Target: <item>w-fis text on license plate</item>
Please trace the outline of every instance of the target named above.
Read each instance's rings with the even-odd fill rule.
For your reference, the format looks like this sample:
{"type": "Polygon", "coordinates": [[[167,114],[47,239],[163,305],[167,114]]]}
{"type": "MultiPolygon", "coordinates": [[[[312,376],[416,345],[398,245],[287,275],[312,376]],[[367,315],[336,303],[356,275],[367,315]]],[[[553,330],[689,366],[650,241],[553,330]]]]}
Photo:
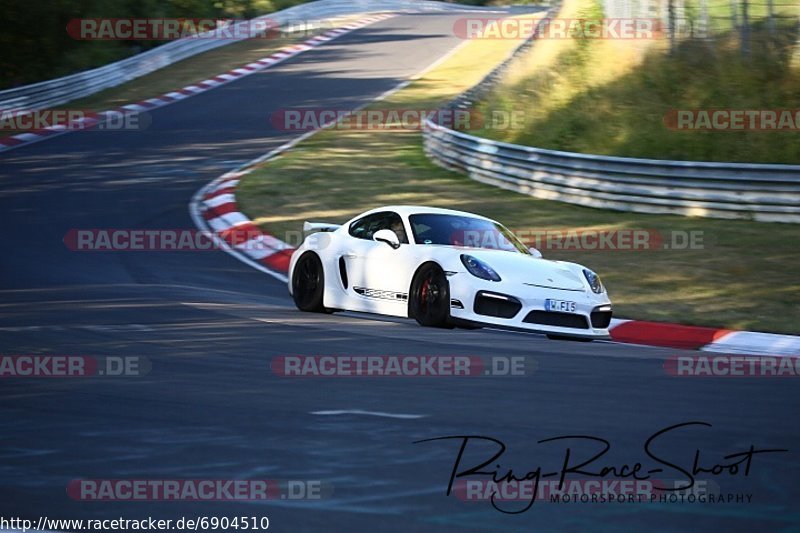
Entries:
{"type": "Polygon", "coordinates": [[[576,312],[576,303],[573,301],[566,301],[550,299],[545,299],[545,310],[550,311],[563,312],[567,312],[572,313],[576,312]]]}

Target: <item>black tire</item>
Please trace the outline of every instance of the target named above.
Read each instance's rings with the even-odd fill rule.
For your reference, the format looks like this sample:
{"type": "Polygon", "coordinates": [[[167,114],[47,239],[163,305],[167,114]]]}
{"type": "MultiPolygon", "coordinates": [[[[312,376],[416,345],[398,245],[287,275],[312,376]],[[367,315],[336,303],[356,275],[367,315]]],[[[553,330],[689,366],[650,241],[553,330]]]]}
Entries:
{"type": "Polygon", "coordinates": [[[594,340],[590,338],[577,337],[554,334],[546,334],[547,338],[551,340],[559,340],[579,342],[591,342],[594,340]]]}
{"type": "Polygon", "coordinates": [[[445,274],[439,266],[431,263],[422,266],[418,271],[412,281],[409,298],[409,315],[417,321],[420,325],[428,327],[450,328],[454,327],[450,321],[450,301],[449,284],[445,274]]]}
{"type": "Polygon", "coordinates": [[[302,311],[311,312],[331,312],[323,306],[324,276],[323,266],[318,256],[312,252],[307,252],[298,261],[294,269],[292,279],[292,297],[297,308],[302,311]]]}

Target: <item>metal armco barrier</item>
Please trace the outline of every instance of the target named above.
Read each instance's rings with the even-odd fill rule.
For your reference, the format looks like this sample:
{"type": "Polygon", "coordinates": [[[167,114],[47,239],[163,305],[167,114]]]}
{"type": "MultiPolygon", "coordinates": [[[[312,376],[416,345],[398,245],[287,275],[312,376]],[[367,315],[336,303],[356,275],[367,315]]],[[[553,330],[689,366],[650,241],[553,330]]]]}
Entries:
{"type": "MultiPolygon", "coordinates": [[[[43,109],[60,105],[79,98],[85,97],[145,75],[189,57],[233,43],[235,39],[209,37],[215,32],[208,32],[201,38],[187,38],[173,41],[129,58],[94,69],[55,79],[15,88],[0,91],[0,111],[21,111],[43,109]]],[[[469,11],[478,12],[487,10],[433,1],[417,0],[320,0],[299,5],[254,19],[259,20],[267,19],[283,28],[291,28],[301,21],[319,21],[335,17],[386,11],[428,12],[445,11],[469,11]]],[[[313,29],[314,23],[297,29],[297,31],[313,29]]]]}
{"type": "Polygon", "coordinates": [[[424,135],[424,147],[428,156],[442,166],[463,172],[478,181],[543,199],[560,201],[591,207],[638,212],[726,218],[750,219],[767,222],[800,223],[800,165],[716,163],[625,158],[572,153],[510,144],[469,135],[446,128],[428,121],[424,135]]]}

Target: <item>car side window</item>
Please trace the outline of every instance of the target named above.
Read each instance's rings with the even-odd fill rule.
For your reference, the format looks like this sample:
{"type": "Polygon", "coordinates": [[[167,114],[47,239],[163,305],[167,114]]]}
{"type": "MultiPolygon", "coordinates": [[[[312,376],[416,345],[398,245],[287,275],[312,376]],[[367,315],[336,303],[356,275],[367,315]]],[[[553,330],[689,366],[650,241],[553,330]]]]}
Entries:
{"type": "Polygon", "coordinates": [[[391,212],[381,212],[368,215],[352,223],[349,229],[349,234],[356,238],[368,240],[372,240],[374,233],[382,229],[391,229],[398,237],[401,244],[408,244],[408,238],[403,223],[402,219],[397,213],[391,212]]]}

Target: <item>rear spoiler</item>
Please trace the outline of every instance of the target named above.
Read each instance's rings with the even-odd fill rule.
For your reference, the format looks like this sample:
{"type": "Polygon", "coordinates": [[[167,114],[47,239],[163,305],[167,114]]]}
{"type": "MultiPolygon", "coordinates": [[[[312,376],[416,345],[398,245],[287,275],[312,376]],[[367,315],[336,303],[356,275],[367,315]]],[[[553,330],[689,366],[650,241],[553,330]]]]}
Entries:
{"type": "Polygon", "coordinates": [[[332,232],[336,230],[342,226],[338,224],[323,223],[321,222],[311,222],[305,221],[303,227],[303,232],[332,232]]]}

